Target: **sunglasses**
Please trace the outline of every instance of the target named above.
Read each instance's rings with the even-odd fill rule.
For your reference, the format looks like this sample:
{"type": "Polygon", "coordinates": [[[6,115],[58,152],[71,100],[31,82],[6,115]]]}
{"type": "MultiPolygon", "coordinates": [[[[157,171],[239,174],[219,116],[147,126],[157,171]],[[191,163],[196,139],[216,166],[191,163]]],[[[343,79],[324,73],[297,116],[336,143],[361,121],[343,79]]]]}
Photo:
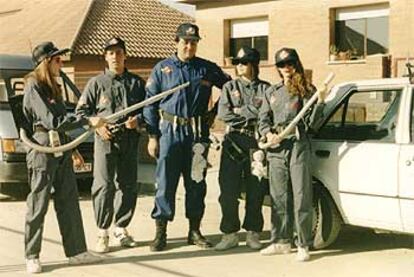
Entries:
{"type": "Polygon", "coordinates": [[[243,65],[247,65],[250,63],[247,61],[236,61],[232,63],[234,64],[232,65],[237,65],[242,64],[243,65]]]}
{"type": "Polygon", "coordinates": [[[285,62],[281,62],[276,65],[278,68],[283,68],[287,66],[289,67],[293,67],[295,64],[295,63],[291,61],[287,61],[285,62]]]}

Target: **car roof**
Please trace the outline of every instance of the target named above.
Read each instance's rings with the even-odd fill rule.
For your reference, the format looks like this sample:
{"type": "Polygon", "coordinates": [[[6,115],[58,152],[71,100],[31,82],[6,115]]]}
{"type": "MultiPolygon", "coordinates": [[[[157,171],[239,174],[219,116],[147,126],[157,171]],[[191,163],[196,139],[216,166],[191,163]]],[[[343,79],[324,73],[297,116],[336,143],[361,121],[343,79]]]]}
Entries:
{"type": "Polygon", "coordinates": [[[0,70],[5,70],[3,69],[12,70],[33,70],[34,66],[32,59],[30,56],[18,55],[0,54],[0,70]]]}

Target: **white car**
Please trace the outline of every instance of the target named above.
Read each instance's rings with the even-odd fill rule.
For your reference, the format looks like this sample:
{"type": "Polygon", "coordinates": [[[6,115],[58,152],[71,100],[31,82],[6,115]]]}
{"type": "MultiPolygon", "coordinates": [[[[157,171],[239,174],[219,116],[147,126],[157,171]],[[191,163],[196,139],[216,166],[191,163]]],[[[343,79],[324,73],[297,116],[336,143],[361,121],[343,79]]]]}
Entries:
{"type": "Polygon", "coordinates": [[[335,240],[343,223],[347,224],[400,233],[414,234],[414,85],[406,78],[348,82],[334,86],[328,97],[325,111],[326,119],[312,138],[312,165],[315,190],[315,237],[314,248],[322,248],[327,246],[335,240]]]}

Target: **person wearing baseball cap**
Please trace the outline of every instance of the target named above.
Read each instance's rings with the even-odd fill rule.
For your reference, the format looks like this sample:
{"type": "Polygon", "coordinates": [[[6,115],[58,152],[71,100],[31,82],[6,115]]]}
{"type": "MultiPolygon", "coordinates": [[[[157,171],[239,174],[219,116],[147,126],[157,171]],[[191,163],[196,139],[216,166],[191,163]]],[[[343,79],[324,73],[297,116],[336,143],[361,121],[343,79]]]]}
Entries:
{"type": "MultiPolygon", "coordinates": [[[[69,264],[80,264],[98,262],[100,258],[87,252],[87,248],[81,214],[79,206],[76,180],[73,170],[73,165],[82,165],[83,159],[77,151],[68,151],[54,155],[42,153],[31,148],[27,154],[27,160],[30,191],[27,197],[27,209],[25,221],[25,247],[26,267],[27,273],[38,273],[43,270],[39,259],[41,248],[42,235],[45,215],[48,209],[49,199],[53,197],[65,254],[69,259],[69,264]],[[54,190],[53,196],[49,193],[54,190]]],[[[43,146],[69,142],[64,132],[88,125],[92,127],[101,127],[105,122],[102,118],[96,117],[85,118],[72,116],[67,114],[60,87],[56,80],[60,75],[60,71],[63,65],[61,55],[67,53],[69,49],[59,49],[51,42],[45,42],[36,46],[32,53],[33,61],[36,66],[34,70],[26,76],[23,101],[23,111],[27,124],[27,130],[37,142],[43,146]]]]}
{"type": "Polygon", "coordinates": [[[258,250],[263,246],[258,237],[263,228],[262,204],[264,197],[265,179],[261,176],[252,175],[250,154],[259,148],[256,140],[259,111],[263,101],[264,94],[270,84],[259,79],[259,71],[260,53],[255,49],[244,45],[238,52],[236,57],[231,60],[236,67],[236,73],[238,77],[228,82],[224,85],[219,103],[218,116],[226,125],[226,134],[222,146],[219,174],[220,197],[219,198],[222,214],[220,229],[223,234],[221,241],[215,246],[215,250],[226,250],[237,246],[239,242],[238,232],[242,226],[247,232],[246,243],[251,249],[258,250]],[[246,200],[244,221],[241,227],[239,213],[239,203],[238,198],[241,192],[242,187],[246,187],[246,200]]]}
{"type": "Polygon", "coordinates": [[[193,157],[207,156],[206,146],[209,141],[209,128],[217,110],[208,111],[208,106],[213,86],[220,88],[230,79],[222,70],[222,69],[212,62],[196,56],[198,43],[201,39],[198,26],[192,23],[184,23],[178,26],[175,39],[176,45],[176,53],[160,62],[153,69],[146,86],[147,98],[154,96],[166,90],[173,88],[186,82],[190,82],[190,86],[158,102],[144,107],[144,117],[148,127],[149,138],[148,151],[151,156],[157,159],[156,179],[157,189],[152,217],[155,221],[156,227],[155,238],[151,245],[151,251],[163,251],[167,244],[167,222],[173,220],[175,213],[175,196],[180,175],[184,176],[184,185],[186,192],[186,216],[189,221],[188,244],[194,244],[202,248],[208,248],[213,245],[201,234],[200,227],[205,208],[204,200],[206,195],[205,168],[193,166],[193,157]],[[204,149],[203,153],[197,153],[198,149],[204,149]]]}
{"type": "Polygon", "coordinates": [[[282,81],[270,87],[265,93],[264,99],[259,116],[259,133],[265,141],[273,143],[274,147],[267,150],[270,194],[272,202],[272,216],[271,245],[260,251],[262,255],[287,254],[291,252],[294,224],[298,237],[298,248],[296,259],[302,262],[310,259],[309,248],[312,244],[312,223],[313,209],[311,172],[310,167],[311,157],[310,142],[308,133],[323,116],[325,93],[320,93],[318,101],[306,115],[297,125],[294,131],[282,138],[279,135],[294,118],[313,94],[316,89],[305,76],[304,69],[296,49],[284,47],[275,52],[275,64],[282,81]]]}
{"type": "MultiPolygon", "coordinates": [[[[94,178],[91,190],[96,223],[98,228],[98,232],[95,251],[99,253],[105,253],[110,251],[109,244],[109,229],[113,222],[115,228],[113,234],[116,242],[123,247],[134,247],[138,245],[126,229],[133,217],[136,206],[137,194],[137,171],[138,161],[137,157],[139,136],[138,125],[142,120],[142,110],[139,110],[113,124],[106,124],[96,130],[95,138],[94,165],[94,178]]],[[[105,71],[89,80],[77,105],[76,113],[83,116],[89,116],[93,115],[106,116],[126,108],[141,101],[145,98],[145,82],[141,77],[128,71],[125,65],[126,59],[126,42],[115,35],[104,42],[103,51],[107,67],[105,71]]]]}

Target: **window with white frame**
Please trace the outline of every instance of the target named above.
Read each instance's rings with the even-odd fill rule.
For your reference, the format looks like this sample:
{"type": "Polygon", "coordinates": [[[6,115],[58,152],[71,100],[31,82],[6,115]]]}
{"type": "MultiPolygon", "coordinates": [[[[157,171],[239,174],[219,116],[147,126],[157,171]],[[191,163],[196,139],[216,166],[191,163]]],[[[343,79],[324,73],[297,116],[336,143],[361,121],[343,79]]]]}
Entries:
{"type": "Polygon", "coordinates": [[[269,25],[267,17],[257,17],[259,18],[239,19],[230,21],[230,56],[235,57],[239,49],[243,46],[249,46],[254,48],[258,50],[260,54],[262,60],[268,60],[268,39],[269,25]]]}
{"type": "Polygon", "coordinates": [[[339,52],[345,52],[349,54],[348,58],[355,59],[361,59],[368,55],[388,53],[389,45],[389,4],[381,4],[362,7],[342,8],[335,10],[335,14],[334,47],[339,52]]]}

